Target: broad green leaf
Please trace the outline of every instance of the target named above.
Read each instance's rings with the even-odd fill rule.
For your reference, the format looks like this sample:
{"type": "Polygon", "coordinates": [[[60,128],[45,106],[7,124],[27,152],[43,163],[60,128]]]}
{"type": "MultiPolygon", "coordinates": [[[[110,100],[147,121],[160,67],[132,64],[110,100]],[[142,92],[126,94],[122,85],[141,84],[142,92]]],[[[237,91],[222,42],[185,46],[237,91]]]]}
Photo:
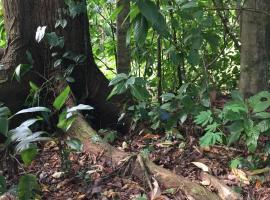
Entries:
{"type": "Polygon", "coordinates": [[[83,150],[83,146],[82,142],[78,139],[76,138],[72,138],[74,139],[67,140],[66,143],[70,149],[80,152],[83,150]]]}
{"type": "Polygon", "coordinates": [[[72,112],[74,112],[82,110],[93,110],[94,108],[92,106],[81,104],[78,105],[71,108],[67,109],[67,113],[72,112]]]}
{"type": "Polygon", "coordinates": [[[7,117],[11,115],[11,112],[9,108],[4,106],[5,107],[0,107],[0,117],[7,117]]]}
{"type": "Polygon", "coordinates": [[[163,102],[171,101],[174,97],[175,99],[175,94],[171,93],[164,93],[166,94],[162,94],[161,97],[163,102]]]}
{"type": "Polygon", "coordinates": [[[270,93],[267,91],[263,91],[259,93],[258,94],[253,96],[248,99],[249,105],[250,103],[251,108],[253,108],[253,113],[261,112],[266,110],[266,109],[270,107],[270,93]]]}
{"type": "Polygon", "coordinates": [[[143,87],[139,85],[134,84],[136,85],[132,85],[130,89],[131,94],[138,100],[141,101],[147,100],[150,96],[150,95],[146,88],[143,87]]]}
{"type": "Polygon", "coordinates": [[[38,121],[40,121],[40,119],[39,119],[33,118],[35,119],[30,119],[24,122],[19,126],[22,126],[29,127],[38,121]]]}
{"type": "Polygon", "coordinates": [[[127,90],[126,85],[124,81],[120,82],[114,86],[114,87],[107,99],[109,99],[113,96],[118,95],[123,93],[127,90]]]}
{"type": "Polygon", "coordinates": [[[138,7],[141,13],[151,24],[156,31],[161,35],[165,37],[169,37],[169,34],[168,27],[167,27],[165,19],[154,2],[150,0],[139,0],[137,1],[136,2],[138,7]]]}
{"type": "Polygon", "coordinates": [[[32,66],[33,65],[25,64],[19,64],[16,68],[14,74],[14,76],[19,83],[21,81],[21,77],[25,75],[25,74],[31,70],[32,66]]]}
{"type": "Polygon", "coordinates": [[[18,188],[18,196],[20,200],[34,200],[37,192],[39,191],[39,186],[37,180],[35,176],[30,174],[27,174],[20,177],[18,188]]]}
{"type": "Polygon", "coordinates": [[[214,132],[206,132],[206,134],[202,137],[200,138],[200,142],[199,140],[201,146],[211,146],[217,143],[222,143],[222,133],[220,132],[212,133],[214,132]]]}
{"type": "Polygon", "coordinates": [[[256,118],[261,119],[269,119],[270,117],[270,113],[268,112],[259,112],[257,114],[256,112],[253,116],[256,118]]]}
{"type": "Polygon", "coordinates": [[[3,134],[1,135],[7,136],[9,125],[9,120],[6,118],[1,118],[0,116],[0,134],[3,134]]]}
{"type": "Polygon", "coordinates": [[[67,86],[60,94],[55,100],[53,104],[53,105],[56,110],[60,110],[63,106],[68,98],[71,90],[69,86],[67,86]]]}
{"type": "Polygon", "coordinates": [[[229,146],[239,141],[241,134],[241,132],[233,132],[229,135],[228,140],[227,144],[228,142],[228,146],[229,146]]]}
{"type": "Polygon", "coordinates": [[[238,90],[234,90],[231,92],[231,96],[233,100],[238,101],[244,101],[244,99],[240,92],[238,90]]]}
{"type": "Polygon", "coordinates": [[[84,1],[79,1],[69,0],[65,0],[66,5],[68,5],[69,11],[69,15],[73,18],[74,18],[87,11],[86,9],[86,5],[84,1]]]}
{"type": "Polygon", "coordinates": [[[61,129],[65,132],[69,131],[68,130],[72,125],[75,120],[76,119],[74,115],[71,115],[71,116],[67,118],[67,114],[66,112],[62,112],[59,116],[58,123],[57,122],[57,127],[61,129]]]}
{"type": "Polygon", "coordinates": [[[212,112],[209,110],[207,111],[202,111],[199,113],[200,114],[196,116],[194,122],[199,125],[202,125],[203,127],[207,125],[208,124],[213,122],[212,112]]]}
{"type": "Polygon", "coordinates": [[[0,175],[0,198],[2,194],[3,195],[7,190],[7,186],[6,181],[4,176],[0,175]]]}
{"type": "Polygon", "coordinates": [[[115,85],[124,80],[127,80],[128,78],[128,76],[126,74],[122,73],[118,74],[117,74],[115,78],[114,78],[110,81],[109,86],[115,85]]]}
{"type": "Polygon", "coordinates": [[[38,152],[36,145],[30,145],[30,147],[29,148],[24,150],[20,152],[20,154],[25,165],[27,165],[27,166],[31,164],[35,157],[37,156],[38,152]]]}
{"type": "Polygon", "coordinates": [[[50,46],[51,50],[54,47],[58,47],[63,48],[65,43],[64,37],[62,37],[58,36],[55,32],[50,32],[52,33],[47,33],[46,36],[47,41],[50,46]]]}
{"type": "Polygon", "coordinates": [[[134,34],[135,40],[138,45],[139,46],[143,46],[147,37],[148,29],[148,23],[146,19],[143,15],[140,14],[136,17],[134,27],[134,34]]]}
{"type": "Polygon", "coordinates": [[[181,8],[183,10],[193,8],[198,7],[197,2],[198,1],[193,1],[195,0],[191,1],[190,1],[182,5],[181,8]]]}
{"type": "Polygon", "coordinates": [[[198,65],[200,61],[200,56],[198,50],[191,50],[190,54],[189,52],[188,61],[189,63],[194,66],[198,65]]]}
{"type": "Polygon", "coordinates": [[[238,121],[234,121],[232,124],[227,127],[230,132],[233,133],[242,132],[244,129],[243,121],[239,120],[238,121]]]}
{"type": "Polygon", "coordinates": [[[260,121],[257,125],[256,124],[257,130],[258,128],[261,133],[268,131],[270,128],[270,120],[264,120],[260,121]]]}
{"type": "Polygon", "coordinates": [[[65,28],[67,25],[67,20],[65,19],[59,19],[56,21],[55,28],[57,28],[61,26],[63,28],[65,28]]]}
{"type": "Polygon", "coordinates": [[[21,114],[29,113],[40,112],[51,112],[48,108],[44,107],[32,107],[30,108],[21,110],[13,115],[13,116],[21,114]]]}

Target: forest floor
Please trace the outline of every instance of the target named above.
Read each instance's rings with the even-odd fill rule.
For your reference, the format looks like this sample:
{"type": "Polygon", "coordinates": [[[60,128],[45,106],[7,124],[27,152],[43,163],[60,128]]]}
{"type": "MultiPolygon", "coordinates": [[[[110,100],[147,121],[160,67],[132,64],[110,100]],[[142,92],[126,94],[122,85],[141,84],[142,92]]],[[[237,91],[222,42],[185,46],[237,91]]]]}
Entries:
{"type": "MultiPolygon", "coordinates": [[[[39,156],[26,170],[29,173],[36,175],[41,186],[41,199],[47,200],[77,200],[90,199],[107,200],[111,199],[130,200],[164,200],[173,199],[180,200],[189,199],[179,190],[172,190],[162,191],[156,184],[154,190],[150,191],[147,183],[141,180],[135,180],[131,177],[127,176],[121,176],[118,170],[112,166],[110,160],[106,160],[101,155],[94,155],[83,153],[71,153],[67,158],[61,158],[59,149],[59,145],[52,141],[43,144],[39,156]]],[[[202,185],[216,193],[214,186],[202,178],[202,171],[205,170],[211,175],[241,194],[244,200],[270,200],[270,180],[269,175],[258,173],[258,176],[253,176],[253,180],[249,180],[250,171],[240,170],[232,170],[230,167],[231,160],[240,156],[247,157],[246,152],[240,150],[241,148],[231,148],[223,146],[214,146],[210,148],[200,148],[198,143],[200,135],[198,128],[190,122],[183,126],[177,130],[183,135],[183,139],[167,140],[165,134],[154,134],[146,129],[138,134],[131,136],[120,137],[113,145],[124,151],[135,152],[140,152],[146,155],[157,164],[202,185]]]]}

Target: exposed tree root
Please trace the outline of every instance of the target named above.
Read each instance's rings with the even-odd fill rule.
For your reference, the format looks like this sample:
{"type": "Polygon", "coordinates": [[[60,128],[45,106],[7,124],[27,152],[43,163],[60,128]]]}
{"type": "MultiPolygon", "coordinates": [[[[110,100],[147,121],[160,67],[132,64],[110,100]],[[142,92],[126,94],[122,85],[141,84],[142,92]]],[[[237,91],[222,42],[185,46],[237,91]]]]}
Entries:
{"type": "MultiPolygon", "coordinates": [[[[205,188],[200,185],[189,180],[181,176],[175,174],[170,171],[159,166],[148,160],[138,156],[134,163],[133,169],[131,173],[133,176],[143,180],[146,178],[145,175],[146,169],[148,174],[152,176],[160,183],[161,188],[166,189],[174,188],[179,189],[187,195],[189,199],[194,200],[216,200],[220,199],[216,194],[211,192],[205,188]],[[141,163],[143,159],[143,164],[141,163]]],[[[111,160],[112,164],[117,166],[122,162],[134,156],[133,154],[121,151],[108,144],[98,140],[99,137],[95,131],[88,124],[81,115],[79,115],[70,129],[68,135],[71,137],[75,137],[79,139],[83,142],[84,146],[84,151],[93,154],[98,155],[102,154],[106,159],[111,160]]]]}
{"type": "Polygon", "coordinates": [[[220,180],[219,180],[215,177],[205,172],[202,172],[201,174],[202,180],[207,182],[217,190],[219,195],[220,196],[222,200],[241,200],[243,199],[239,194],[235,192],[229,187],[220,180]]]}

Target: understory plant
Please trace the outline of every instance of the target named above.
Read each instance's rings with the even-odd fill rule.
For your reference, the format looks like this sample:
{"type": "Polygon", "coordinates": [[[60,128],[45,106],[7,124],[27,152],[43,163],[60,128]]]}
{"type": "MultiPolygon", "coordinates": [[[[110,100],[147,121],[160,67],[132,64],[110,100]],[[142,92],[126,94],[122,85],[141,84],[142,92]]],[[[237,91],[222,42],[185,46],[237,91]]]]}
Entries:
{"type": "Polygon", "coordinates": [[[217,143],[223,143],[228,145],[232,145],[241,141],[245,143],[249,152],[253,153],[256,151],[259,137],[264,134],[268,134],[270,127],[270,115],[269,111],[270,103],[270,93],[267,91],[263,91],[247,99],[243,98],[238,91],[233,91],[231,94],[232,100],[231,100],[225,104],[223,110],[215,109],[200,112],[195,118],[195,123],[202,126],[205,130],[205,134],[200,139],[200,144],[203,146],[209,146],[213,145],[217,143]]]}

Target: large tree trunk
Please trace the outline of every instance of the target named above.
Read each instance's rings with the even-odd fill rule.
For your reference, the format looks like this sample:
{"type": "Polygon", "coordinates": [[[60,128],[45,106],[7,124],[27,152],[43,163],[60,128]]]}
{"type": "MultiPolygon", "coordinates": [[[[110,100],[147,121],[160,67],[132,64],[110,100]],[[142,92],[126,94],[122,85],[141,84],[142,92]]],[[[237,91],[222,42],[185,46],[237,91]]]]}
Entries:
{"type": "Polygon", "coordinates": [[[241,37],[241,70],[239,87],[242,94],[247,97],[267,88],[270,57],[269,53],[270,47],[270,5],[268,0],[247,0],[245,3],[244,8],[242,12],[241,37]]]}
{"type": "Polygon", "coordinates": [[[118,14],[117,19],[116,27],[117,41],[117,73],[122,73],[129,74],[130,70],[130,48],[126,41],[127,36],[130,23],[129,22],[129,18],[127,18],[130,10],[130,4],[129,0],[116,0],[117,2],[117,8],[122,7],[122,11],[118,14]]]}
{"type": "Polygon", "coordinates": [[[87,57],[86,62],[83,66],[76,66],[71,76],[75,79],[75,83],[70,84],[78,102],[93,105],[96,113],[97,124],[101,126],[108,125],[115,125],[118,115],[118,110],[116,106],[106,100],[110,90],[108,86],[108,81],[95,64],[89,38],[89,27],[87,15],[86,13],[72,19],[61,12],[67,7],[63,0],[8,0],[3,0],[4,6],[5,27],[7,32],[8,46],[3,57],[2,62],[4,68],[0,68],[0,93],[0,101],[4,102],[14,110],[19,108],[28,93],[27,81],[40,82],[44,81],[37,76],[29,75],[20,83],[12,82],[11,79],[14,69],[18,64],[26,62],[25,57],[26,49],[31,52],[35,63],[34,70],[45,77],[49,77],[53,71],[52,67],[54,61],[51,55],[52,51],[45,43],[39,44],[35,41],[35,33],[38,26],[47,26],[47,32],[55,32],[60,36],[64,36],[65,40],[65,46],[62,52],[71,51],[76,54],[82,54],[87,57]],[[68,20],[68,26],[64,29],[59,29],[55,30],[55,24],[60,15],[68,20]]]}

